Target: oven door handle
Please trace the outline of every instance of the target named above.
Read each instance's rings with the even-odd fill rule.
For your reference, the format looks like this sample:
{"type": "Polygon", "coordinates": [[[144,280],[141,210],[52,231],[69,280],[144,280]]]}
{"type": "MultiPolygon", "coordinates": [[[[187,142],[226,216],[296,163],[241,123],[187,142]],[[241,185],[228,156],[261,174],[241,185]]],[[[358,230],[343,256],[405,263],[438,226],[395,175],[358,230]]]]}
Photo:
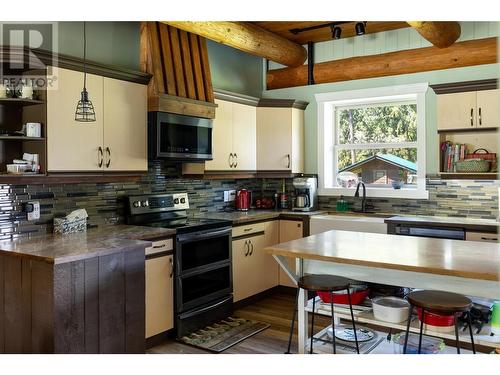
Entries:
{"type": "Polygon", "coordinates": [[[190,312],[182,314],[182,317],[183,319],[191,317],[199,314],[213,309],[228,302],[228,301],[232,299],[232,295],[213,305],[207,306],[203,308],[190,312]]]}
{"type": "Polygon", "coordinates": [[[206,239],[216,237],[218,236],[229,235],[231,234],[231,227],[229,227],[229,228],[221,230],[213,231],[208,231],[198,232],[186,234],[182,234],[177,236],[177,242],[183,243],[188,242],[194,241],[200,238],[206,239]]]}

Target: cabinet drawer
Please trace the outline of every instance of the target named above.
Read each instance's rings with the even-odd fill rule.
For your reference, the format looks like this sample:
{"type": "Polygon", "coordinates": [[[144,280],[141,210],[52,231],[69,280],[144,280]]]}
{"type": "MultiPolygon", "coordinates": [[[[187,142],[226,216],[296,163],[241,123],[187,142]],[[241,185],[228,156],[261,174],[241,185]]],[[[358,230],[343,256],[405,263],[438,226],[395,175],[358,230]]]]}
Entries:
{"type": "Polygon", "coordinates": [[[145,249],[145,254],[146,256],[173,250],[173,238],[168,238],[170,239],[161,240],[152,242],[152,246],[149,247],[145,249]]]}
{"type": "Polygon", "coordinates": [[[265,231],[266,227],[266,222],[261,222],[257,223],[246,225],[235,227],[232,230],[232,237],[234,238],[247,235],[254,234],[265,231]]]}
{"type": "Polygon", "coordinates": [[[493,242],[499,242],[498,239],[499,237],[497,233],[479,232],[466,232],[466,240],[468,241],[472,241],[493,242]]]}

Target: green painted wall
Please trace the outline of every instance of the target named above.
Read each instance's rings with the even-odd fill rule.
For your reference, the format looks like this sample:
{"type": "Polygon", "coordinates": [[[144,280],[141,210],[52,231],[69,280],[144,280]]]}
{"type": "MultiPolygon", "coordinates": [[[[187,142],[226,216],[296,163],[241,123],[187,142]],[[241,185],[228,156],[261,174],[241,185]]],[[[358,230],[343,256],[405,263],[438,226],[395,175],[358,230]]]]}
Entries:
{"type": "MultiPolygon", "coordinates": [[[[314,95],[320,93],[399,85],[424,82],[435,84],[463,81],[498,78],[499,63],[479,66],[444,70],[378,78],[357,80],[333,83],[274,90],[267,90],[263,92],[263,97],[270,98],[286,98],[304,100],[310,103],[305,112],[305,168],[307,173],[317,173],[317,107],[314,95]]],[[[436,121],[436,96],[430,88],[426,96],[426,143],[427,174],[437,174],[439,161],[438,152],[438,141],[436,121]]]]}
{"type": "Polygon", "coordinates": [[[263,71],[262,59],[257,57],[224,45],[208,40],[207,45],[209,56],[212,79],[214,88],[221,89],[243,94],[260,97],[262,93],[263,87],[262,77],[263,71]]]}
{"type": "MultiPolygon", "coordinates": [[[[87,22],[87,58],[91,61],[139,71],[140,22],[87,22]]],[[[262,80],[262,59],[227,46],[210,41],[207,42],[212,78],[214,88],[222,89],[244,94],[260,97],[263,89],[262,80]]],[[[57,22],[58,28],[58,52],[70,56],[83,57],[83,22],[57,22]]]]}

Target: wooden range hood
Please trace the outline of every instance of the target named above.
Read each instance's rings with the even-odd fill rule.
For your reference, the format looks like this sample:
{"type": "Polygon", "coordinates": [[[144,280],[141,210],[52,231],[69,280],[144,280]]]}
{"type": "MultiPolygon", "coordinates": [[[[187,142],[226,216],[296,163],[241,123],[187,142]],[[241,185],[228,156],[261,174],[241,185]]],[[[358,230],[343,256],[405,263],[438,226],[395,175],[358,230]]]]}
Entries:
{"type": "Polygon", "coordinates": [[[159,111],[206,118],[215,118],[215,105],[206,42],[205,38],[158,22],[141,22],[141,70],[153,76],[148,86],[148,111],[159,111]]]}

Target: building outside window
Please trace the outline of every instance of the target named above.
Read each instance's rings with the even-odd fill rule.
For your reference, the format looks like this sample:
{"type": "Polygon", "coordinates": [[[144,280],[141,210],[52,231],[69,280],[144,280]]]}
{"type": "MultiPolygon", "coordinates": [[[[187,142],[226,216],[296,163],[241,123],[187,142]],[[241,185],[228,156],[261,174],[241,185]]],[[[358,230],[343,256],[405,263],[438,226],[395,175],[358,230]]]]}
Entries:
{"type": "Polygon", "coordinates": [[[349,195],[354,186],[341,183],[346,178],[354,178],[365,183],[368,188],[367,196],[377,197],[401,197],[424,198],[429,197],[425,188],[425,96],[428,84],[415,84],[411,85],[317,94],[319,127],[318,137],[320,194],[327,195],[349,195]]]}

